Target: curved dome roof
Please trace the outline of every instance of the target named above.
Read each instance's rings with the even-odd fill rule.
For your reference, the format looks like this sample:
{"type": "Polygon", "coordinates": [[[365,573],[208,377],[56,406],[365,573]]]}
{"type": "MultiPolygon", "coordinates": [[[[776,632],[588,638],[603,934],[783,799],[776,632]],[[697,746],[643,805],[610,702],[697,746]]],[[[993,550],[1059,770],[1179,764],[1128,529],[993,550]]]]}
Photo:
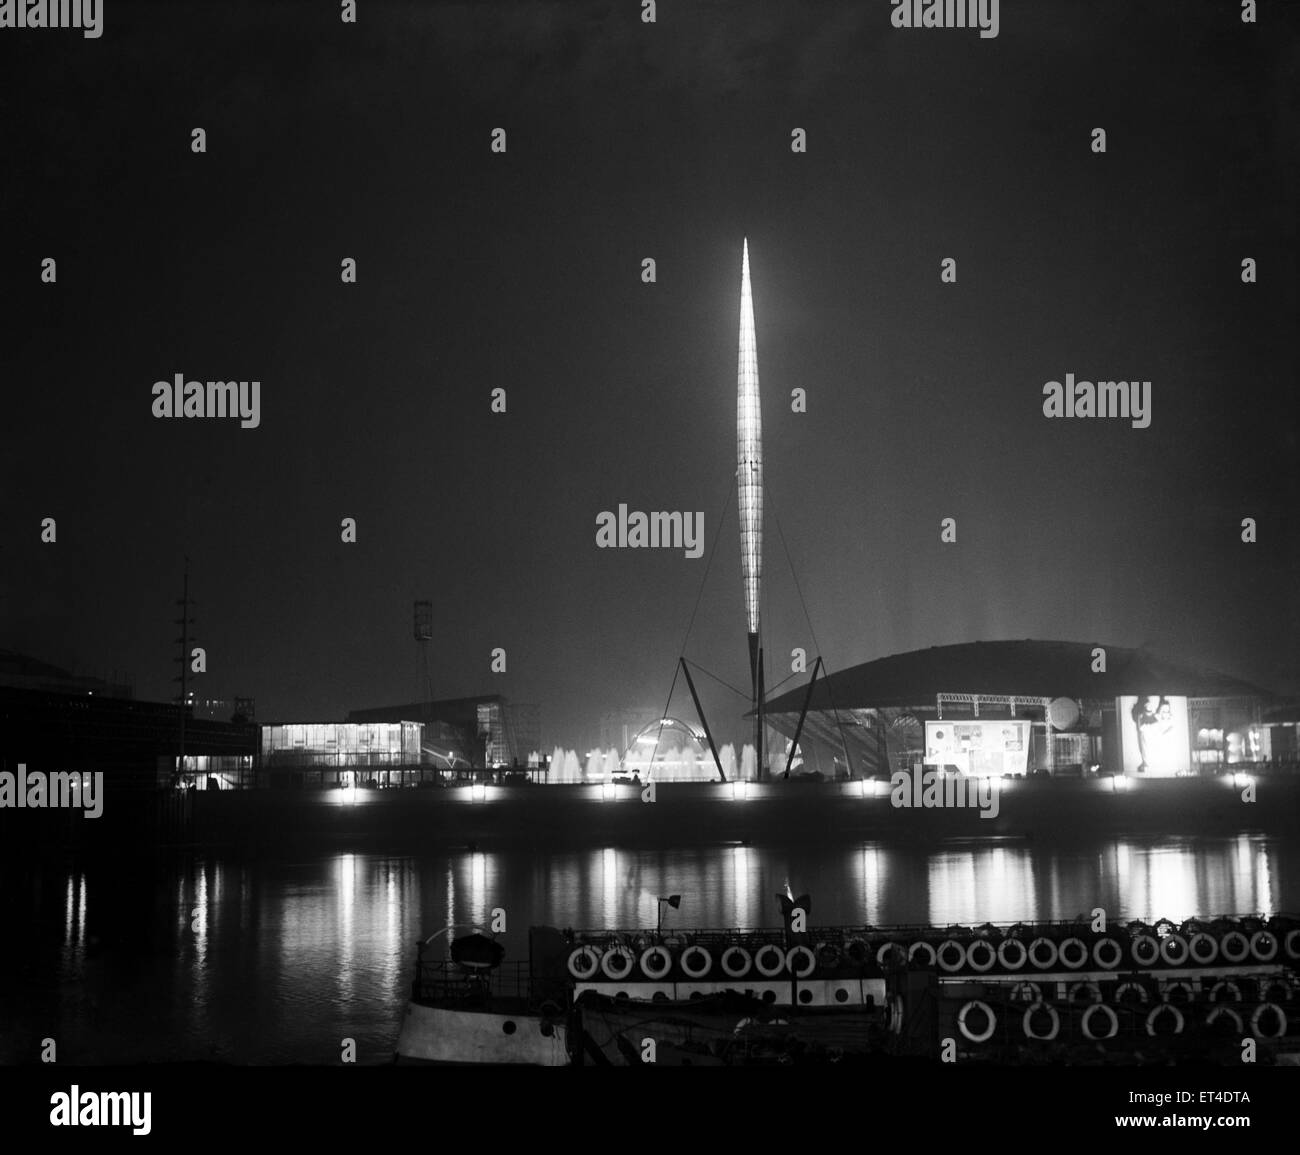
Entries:
{"type": "MultiPolygon", "coordinates": [[[[936,647],[890,656],[845,669],[817,681],[809,708],[823,710],[915,705],[931,703],[939,692],[1037,697],[1106,698],[1155,692],[1193,697],[1274,697],[1268,690],[1218,672],[1171,661],[1149,651],[1095,643],[1020,640],[978,642],[936,647]],[[1099,644],[1106,652],[1106,672],[1092,673],[1093,651],[1099,644]]],[[[800,687],[765,703],[767,713],[798,712],[802,707],[807,687],[800,687]]]]}

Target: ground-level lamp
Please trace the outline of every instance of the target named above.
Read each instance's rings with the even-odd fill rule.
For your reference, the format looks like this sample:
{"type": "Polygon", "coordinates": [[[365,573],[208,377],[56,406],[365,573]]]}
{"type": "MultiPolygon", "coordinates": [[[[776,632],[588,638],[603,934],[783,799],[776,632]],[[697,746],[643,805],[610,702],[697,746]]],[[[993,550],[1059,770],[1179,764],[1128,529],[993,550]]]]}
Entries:
{"type": "Polygon", "coordinates": [[[673,909],[679,909],[681,901],[681,894],[675,894],[667,897],[659,897],[657,900],[657,924],[656,931],[657,935],[661,933],[663,905],[665,903],[669,904],[673,909]]]}

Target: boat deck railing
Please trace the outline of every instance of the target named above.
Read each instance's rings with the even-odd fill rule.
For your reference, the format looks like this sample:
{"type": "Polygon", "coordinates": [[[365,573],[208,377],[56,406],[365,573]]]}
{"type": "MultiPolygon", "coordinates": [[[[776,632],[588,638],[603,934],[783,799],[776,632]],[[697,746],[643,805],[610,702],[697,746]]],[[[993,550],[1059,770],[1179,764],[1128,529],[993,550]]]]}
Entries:
{"type": "Polygon", "coordinates": [[[475,970],[467,969],[447,958],[431,959],[422,957],[418,960],[412,993],[415,998],[430,1001],[448,1002],[463,1001],[470,1003],[501,999],[526,1000],[530,992],[530,974],[526,963],[504,963],[491,969],[475,970]]]}
{"type": "MultiPolygon", "coordinates": [[[[846,926],[810,926],[795,937],[814,944],[824,942],[842,946],[857,937],[871,944],[897,939],[933,938],[937,936],[962,938],[1055,937],[1090,932],[1090,918],[1082,915],[1072,920],[1033,920],[955,924],[929,924],[919,923],[846,926]]],[[[646,947],[657,943],[672,947],[694,944],[709,947],[740,943],[755,946],[768,942],[783,946],[791,936],[781,927],[751,928],[671,928],[658,931],[641,928],[566,929],[563,933],[566,943],[577,945],[646,947]]],[[[1271,920],[1266,916],[1218,915],[1177,922],[1163,919],[1148,923],[1138,920],[1114,921],[1104,933],[1114,935],[1143,933],[1162,938],[1193,922],[1207,931],[1237,929],[1249,931],[1268,929],[1271,920]]],[[[1293,920],[1296,916],[1277,916],[1293,920]]]]}
{"type": "Polygon", "coordinates": [[[412,986],[412,998],[418,1001],[445,1004],[458,1004],[480,1008],[500,1007],[542,1009],[548,1003],[554,1003],[556,1013],[568,1003],[567,984],[564,980],[552,981],[532,978],[528,962],[507,962],[491,968],[469,969],[447,958],[429,958],[420,953],[412,986]]]}

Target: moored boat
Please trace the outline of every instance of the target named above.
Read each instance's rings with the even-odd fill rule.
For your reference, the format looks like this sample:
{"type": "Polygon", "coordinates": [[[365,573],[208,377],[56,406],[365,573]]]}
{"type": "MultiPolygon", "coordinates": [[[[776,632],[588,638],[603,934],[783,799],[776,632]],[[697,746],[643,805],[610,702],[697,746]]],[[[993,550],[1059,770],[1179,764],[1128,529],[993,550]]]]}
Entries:
{"type": "Polygon", "coordinates": [[[399,1057],[424,1061],[557,1064],[835,1062],[888,1054],[1010,1062],[1171,1062],[1183,1056],[1204,1060],[1253,1038],[1266,1062],[1300,1050],[1300,920],[1289,916],[1169,920],[1099,928],[1087,921],[966,926],[827,927],[794,934],[787,910],[786,929],[657,931],[531,929],[528,963],[492,964],[475,973],[454,958],[434,961],[422,943],[416,981],[398,1049],[399,1057]]]}
{"type": "MultiPolygon", "coordinates": [[[[566,1029],[568,995],[563,980],[548,976],[530,959],[526,962],[505,963],[501,946],[476,927],[472,933],[451,941],[447,957],[435,957],[434,944],[444,931],[418,943],[416,970],[396,1046],[396,1062],[507,1065],[563,1066],[568,1064],[566,1029]]],[[[536,928],[529,936],[544,935],[546,928],[536,928]]]]}

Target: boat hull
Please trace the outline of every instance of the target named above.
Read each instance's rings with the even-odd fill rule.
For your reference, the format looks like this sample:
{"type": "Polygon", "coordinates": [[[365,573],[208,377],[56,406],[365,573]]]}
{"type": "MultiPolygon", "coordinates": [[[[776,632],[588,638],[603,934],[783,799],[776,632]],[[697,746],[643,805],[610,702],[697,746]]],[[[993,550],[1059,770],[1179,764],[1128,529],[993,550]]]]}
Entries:
{"type": "Polygon", "coordinates": [[[556,1066],[568,1065],[565,1024],[531,1014],[508,1014],[485,1010],[442,1007],[409,1001],[406,1008],[397,1045],[396,1058],[399,1063],[421,1063],[556,1066]]]}

